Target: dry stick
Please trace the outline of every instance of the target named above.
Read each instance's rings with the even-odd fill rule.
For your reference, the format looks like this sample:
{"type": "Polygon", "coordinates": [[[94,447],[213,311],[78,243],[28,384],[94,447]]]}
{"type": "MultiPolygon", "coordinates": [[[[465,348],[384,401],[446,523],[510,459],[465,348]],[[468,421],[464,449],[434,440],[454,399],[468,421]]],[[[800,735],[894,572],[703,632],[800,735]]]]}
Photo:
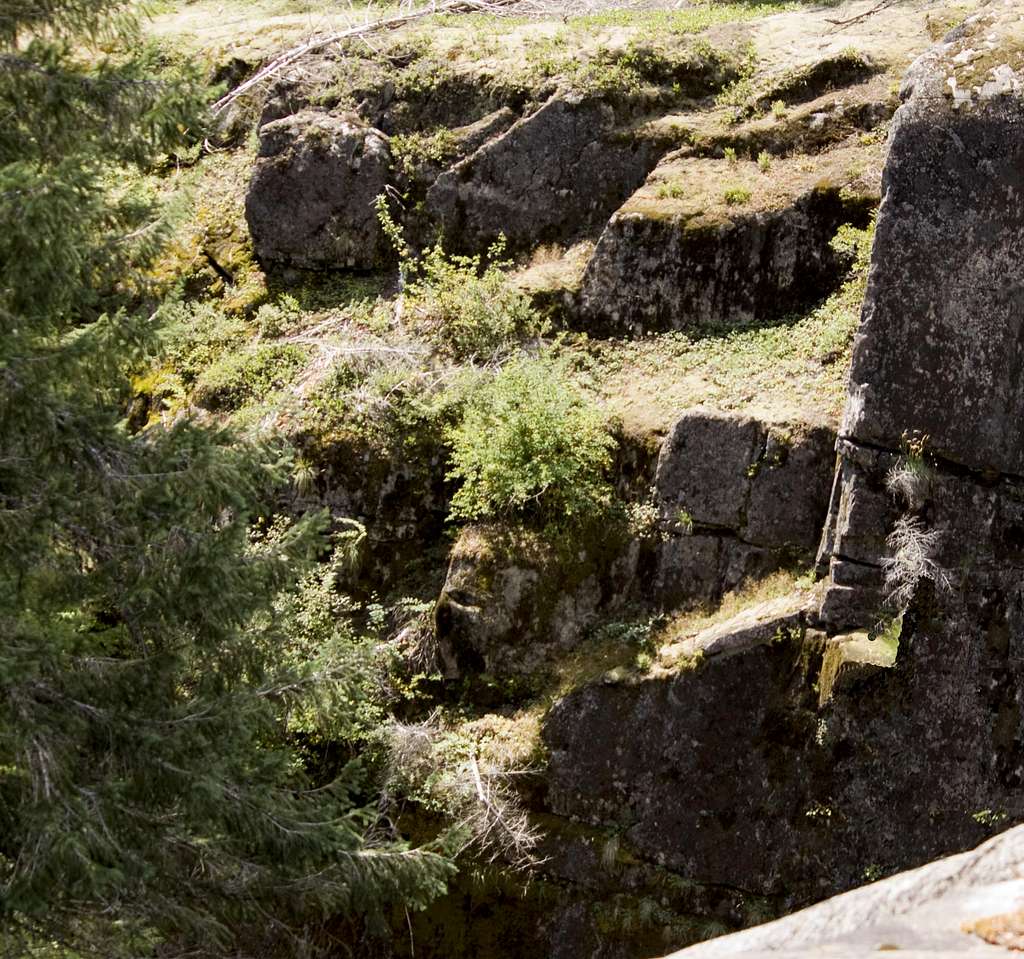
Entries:
{"type": "Polygon", "coordinates": [[[868,18],[874,14],[893,5],[898,0],[882,0],[875,6],[860,14],[845,20],[838,20],[826,18],[826,22],[839,27],[846,26],[860,22],[868,18]]]}
{"type": "Polygon", "coordinates": [[[322,37],[310,39],[278,56],[249,79],[227,94],[213,105],[213,113],[218,114],[250,90],[304,57],[340,41],[372,33],[393,30],[413,21],[437,14],[467,13],[493,10],[509,4],[515,0],[449,0],[440,4],[433,3],[405,14],[373,21],[322,37]]]}

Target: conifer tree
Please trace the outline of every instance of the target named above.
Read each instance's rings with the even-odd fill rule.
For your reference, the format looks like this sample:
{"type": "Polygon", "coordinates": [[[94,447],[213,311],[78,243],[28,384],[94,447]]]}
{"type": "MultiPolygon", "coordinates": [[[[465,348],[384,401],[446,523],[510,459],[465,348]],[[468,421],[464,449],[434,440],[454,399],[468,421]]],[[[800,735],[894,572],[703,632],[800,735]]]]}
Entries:
{"type": "Polygon", "coordinates": [[[286,471],[287,459],[271,446],[246,444],[188,421],[131,435],[123,419],[128,373],[153,347],[157,330],[138,277],[162,235],[147,207],[122,186],[123,175],[176,148],[197,130],[205,99],[193,76],[169,76],[141,41],[132,5],[121,0],[0,0],[0,441],[0,939],[8,955],[35,955],[43,943],[81,955],[285,955],[315,948],[321,918],[364,916],[397,900],[418,905],[440,889],[449,868],[441,856],[385,840],[371,842],[355,764],[328,787],[309,789],[282,729],[282,718],[301,696],[326,695],[338,710],[358,693],[344,664],[283,663],[280,623],[267,609],[317,547],[319,519],[309,518],[256,543],[252,528],[286,471]]]}

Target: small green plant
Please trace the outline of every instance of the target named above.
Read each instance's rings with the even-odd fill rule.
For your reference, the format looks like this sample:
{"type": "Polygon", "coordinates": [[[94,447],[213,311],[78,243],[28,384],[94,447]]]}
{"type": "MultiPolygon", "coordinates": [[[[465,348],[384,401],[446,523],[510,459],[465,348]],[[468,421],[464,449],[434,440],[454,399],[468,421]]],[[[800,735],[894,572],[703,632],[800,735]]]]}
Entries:
{"type": "Polygon", "coordinates": [[[685,189],[681,183],[664,183],[659,186],[657,194],[659,198],[679,198],[685,196],[685,189]]]}
{"type": "Polygon", "coordinates": [[[462,483],[452,500],[451,518],[466,520],[513,518],[546,526],[577,525],[602,513],[613,502],[613,489],[606,477],[614,444],[603,412],[565,379],[556,365],[543,361],[518,360],[511,363],[469,399],[463,421],[447,433],[452,447],[450,478],[462,483]]]}
{"type": "Polygon", "coordinates": [[[400,228],[391,215],[386,198],[382,194],[376,201],[377,214],[383,229],[399,256],[401,272],[406,281],[406,300],[408,311],[422,331],[436,343],[442,352],[456,359],[475,361],[489,361],[519,344],[522,340],[544,334],[547,326],[532,308],[527,296],[512,285],[507,276],[512,263],[505,259],[505,242],[502,236],[489,248],[485,257],[448,255],[439,242],[419,257],[413,256],[400,228]]]}
{"type": "Polygon", "coordinates": [[[782,119],[787,114],[787,108],[785,103],[782,99],[777,99],[772,103],[771,108],[772,115],[776,119],[782,119]]]}
{"type": "Polygon", "coordinates": [[[262,336],[266,338],[277,338],[289,332],[301,321],[301,311],[298,301],[292,296],[285,294],[278,298],[276,302],[263,304],[257,311],[254,318],[255,325],[262,336]]]}
{"type": "Polygon", "coordinates": [[[418,167],[427,163],[439,164],[448,161],[457,154],[458,141],[452,130],[442,127],[429,134],[425,133],[412,133],[405,135],[396,134],[390,138],[391,153],[395,164],[401,168],[406,175],[412,176],[418,167]]]}
{"type": "Polygon", "coordinates": [[[988,809],[984,809],[972,814],[971,818],[978,824],[988,827],[994,827],[999,825],[1006,821],[1009,816],[1005,812],[988,809]]]}
{"type": "Polygon", "coordinates": [[[677,526],[684,535],[692,535],[694,528],[694,520],[692,516],[687,510],[681,508],[677,511],[675,519],[677,526]]]}
{"type": "Polygon", "coordinates": [[[771,169],[772,163],[772,156],[766,151],[762,149],[757,158],[757,163],[759,170],[763,173],[767,173],[771,169]]]}
{"type": "Polygon", "coordinates": [[[504,242],[502,238],[488,250],[486,267],[479,256],[448,256],[439,244],[428,250],[415,266],[415,279],[407,286],[407,304],[419,324],[439,345],[444,352],[459,359],[490,360],[497,354],[518,344],[522,339],[539,335],[543,330],[543,322],[533,310],[527,297],[513,286],[508,279],[509,263],[503,260],[504,242]]]}
{"type": "Polygon", "coordinates": [[[737,152],[735,148],[730,146],[731,147],[725,147],[723,151],[724,156],[730,165],[735,165],[738,161],[737,152]]]}
{"type": "Polygon", "coordinates": [[[848,224],[842,225],[830,242],[830,247],[837,253],[844,255],[852,260],[852,271],[857,272],[866,271],[869,264],[874,235],[874,222],[866,229],[860,229],[848,224]]]}
{"type": "Polygon", "coordinates": [[[655,540],[663,538],[659,523],[659,515],[657,507],[652,498],[632,503],[626,507],[627,521],[629,532],[638,539],[655,540]]]}
{"type": "Polygon", "coordinates": [[[725,190],[723,196],[726,204],[731,206],[738,205],[742,205],[748,203],[751,198],[751,190],[741,187],[730,187],[725,190]]]}

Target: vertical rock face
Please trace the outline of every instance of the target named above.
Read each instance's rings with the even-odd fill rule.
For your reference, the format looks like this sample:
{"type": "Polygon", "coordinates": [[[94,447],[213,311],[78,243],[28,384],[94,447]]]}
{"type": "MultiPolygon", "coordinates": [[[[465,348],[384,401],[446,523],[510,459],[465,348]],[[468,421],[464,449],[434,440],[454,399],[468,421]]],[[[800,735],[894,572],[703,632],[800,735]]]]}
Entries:
{"type": "Polygon", "coordinates": [[[903,85],[905,101],[894,121],[863,320],[854,348],[848,402],[841,430],[841,461],[821,557],[831,565],[831,581],[822,612],[827,623],[842,625],[867,616],[881,597],[881,566],[893,558],[885,540],[903,511],[925,529],[942,555],[930,559],[958,572],[946,579],[1015,567],[1023,530],[1017,517],[1018,483],[1024,472],[1024,20],[1016,5],[994,4],[916,62],[903,85]],[[918,437],[931,466],[917,495],[892,495],[885,489],[891,469],[900,467],[907,437],[918,437]]]}
{"type": "Polygon", "coordinates": [[[391,155],[385,135],[352,119],[307,110],[261,126],[259,156],[246,199],[246,216],[259,259],[265,263],[303,268],[370,268],[380,265],[390,254],[377,218],[373,201],[387,186],[391,155]]]}
{"type": "MultiPolygon", "coordinates": [[[[821,561],[828,573],[820,606],[810,604],[796,623],[785,616],[752,633],[747,622],[687,642],[695,658],[682,668],[615,685],[594,683],[563,698],[548,715],[544,736],[551,753],[549,803],[563,816],[617,827],[641,855],[662,860],[685,876],[802,904],[891,871],[971,846],[988,832],[1024,819],[1024,345],[1024,19],[1017,4],[994,4],[914,65],[895,121],[864,318],[855,349],[849,398],[821,561]],[[901,610],[898,656],[890,668],[865,630],[901,610]],[[890,592],[904,586],[900,603],[890,592]]],[[[714,472],[726,459],[711,455],[699,490],[688,491],[690,477],[659,470],[665,486],[714,522],[749,522],[756,474],[746,490],[714,472]],[[718,497],[704,504],[700,493],[714,487],[718,497]]],[[[713,449],[696,423],[680,425],[669,442],[698,456],[713,449]]]]}
{"type": "Polygon", "coordinates": [[[884,183],[867,304],[853,360],[848,411],[843,433],[854,442],[898,450],[904,430],[927,434],[931,451],[963,467],[1024,475],[1024,223],[1024,60],[1019,9],[999,3],[995,12],[966,25],[957,37],[918,60],[904,84],[907,101],[896,115],[884,183]]]}

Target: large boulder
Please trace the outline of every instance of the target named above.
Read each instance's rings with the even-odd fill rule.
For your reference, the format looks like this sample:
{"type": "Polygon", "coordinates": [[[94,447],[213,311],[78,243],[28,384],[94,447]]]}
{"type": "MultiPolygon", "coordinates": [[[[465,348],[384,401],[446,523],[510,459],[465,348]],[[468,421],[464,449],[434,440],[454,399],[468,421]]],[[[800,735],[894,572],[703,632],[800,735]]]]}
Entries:
{"type": "Polygon", "coordinates": [[[309,110],[265,123],[260,129],[259,153],[246,199],[245,212],[258,257],[263,264],[313,269],[334,268],[370,269],[381,265],[392,255],[376,215],[374,199],[384,191],[389,181],[390,157],[387,136],[355,119],[309,110]]]}
{"type": "Polygon", "coordinates": [[[686,513],[695,528],[727,528],[752,545],[774,548],[790,547],[805,552],[815,549],[825,516],[834,466],[834,433],[827,426],[785,422],[769,423],[752,417],[699,408],[681,415],[662,447],[655,478],[656,497],[661,510],[668,518],[673,511],[686,513]]]}
{"type": "Polygon", "coordinates": [[[575,94],[556,94],[544,105],[441,175],[427,193],[426,213],[441,230],[447,247],[474,252],[482,251],[502,233],[514,249],[564,241],[600,226],[627,196],[641,184],[664,150],[653,141],[619,136],[614,108],[604,101],[575,94]]]}

